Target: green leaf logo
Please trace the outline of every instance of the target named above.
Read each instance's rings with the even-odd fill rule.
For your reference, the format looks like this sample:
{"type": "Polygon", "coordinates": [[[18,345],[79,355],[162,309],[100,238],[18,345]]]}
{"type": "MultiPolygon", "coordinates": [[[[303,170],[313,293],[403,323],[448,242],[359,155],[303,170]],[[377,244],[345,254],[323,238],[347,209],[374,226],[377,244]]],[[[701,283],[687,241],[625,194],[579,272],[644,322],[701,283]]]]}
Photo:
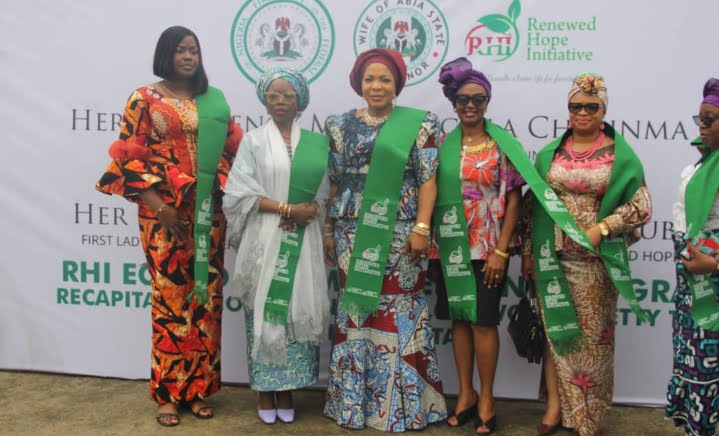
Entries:
{"type": "Polygon", "coordinates": [[[516,19],[517,19],[521,12],[521,5],[519,1],[520,0],[514,0],[510,6],[508,11],[508,15],[511,20],[516,23],[516,19]]]}
{"type": "Polygon", "coordinates": [[[503,33],[509,30],[512,26],[513,22],[507,17],[501,14],[492,14],[481,17],[478,21],[494,32],[503,33]]]}
{"type": "Polygon", "coordinates": [[[482,55],[488,56],[497,55],[504,57],[496,60],[501,61],[508,59],[515,53],[519,45],[519,31],[517,25],[517,21],[521,11],[521,7],[520,0],[512,0],[506,15],[499,13],[491,14],[480,17],[477,22],[483,25],[490,32],[501,34],[493,42],[492,39],[483,40],[483,36],[468,35],[468,41],[471,41],[470,52],[475,48],[482,46],[482,44],[489,43],[489,48],[482,55]]]}

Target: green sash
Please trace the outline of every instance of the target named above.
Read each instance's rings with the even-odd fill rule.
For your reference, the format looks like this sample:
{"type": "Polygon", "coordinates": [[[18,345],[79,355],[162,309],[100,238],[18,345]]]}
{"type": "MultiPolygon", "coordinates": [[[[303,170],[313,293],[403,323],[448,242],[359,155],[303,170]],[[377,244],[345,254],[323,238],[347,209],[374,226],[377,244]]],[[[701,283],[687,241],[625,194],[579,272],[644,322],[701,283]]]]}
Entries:
{"type": "Polygon", "coordinates": [[[215,181],[217,170],[224,148],[227,132],[227,126],[230,115],[230,110],[223,94],[219,89],[209,86],[206,92],[196,97],[198,116],[197,177],[195,208],[194,239],[195,243],[195,255],[194,272],[195,286],[193,290],[187,297],[188,302],[195,295],[199,304],[203,305],[207,302],[208,296],[209,255],[211,244],[211,233],[214,208],[212,193],[215,181]]]}
{"type": "MultiPolygon", "coordinates": [[[[569,133],[544,147],[538,154],[535,165],[543,183],[529,184],[537,200],[533,204],[532,240],[538,288],[544,311],[547,332],[557,353],[563,355],[573,351],[583,340],[566,278],[561,270],[556,252],[553,227],[555,223],[575,242],[600,257],[610,278],[620,294],[625,298],[639,319],[645,320],[646,316],[637,301],[632,284],[626,243],[621,236],[603,240],[598,251],[594,250],[585,233],[578,228],[571,214],[546,182],[546,176],[557,148],[561,145],[569,133]]],[[[610,125],[605,123],[605,132],[615,140],[615,158],[607,191],[603,198],[598,215],[598,221],[611,214],[614,209],[630,200],[643,183],[643,172],[641,162],[626,141],[610,125]]]]}
{"type": "MultiPolygon", "coordinates": [[[[291,164],[288,200],[288,204],[307,203],[312,202],[316,196],[319,187],[326,172],[329,149],[329,137],[303,129],[291,164]]],[[[279,252],[264,309],[265,320],[275,325],[286,325],[288,312],[295,277],[300,257],[306,227],[300,226],[293,231],[283,230],[279,252]]]]}
{"type": "Polygon", "coordinates": [[[703,141],[700,135],[690,142],[690,145],[696,147],[701,154],[704,159],[710,150],[704,145],[703,141]]]}
{"type": "Polygon", "coordinates": [[[407,107],[396,106],[378,133],[372,155],[358,218],[356,235],[350,258],[345,287],[341,300],[341,309],[354,314],[366,314],[373,313],[377,310],[387,261],[391,245],[399,202],[400,191],[404,178],[404,171],[410,151],[425,116],[428,112],[407,107]]]}
{"type": "MultiPolygon", "coordinates": [[[[713,151],[703,157],[701,161],[701,165],[696,171],[686,186],[685,196],[687,232],[686,240],[691,241],[702,231],[714,204],[719,187],[719,152],[713,151]]],[[[692,317],[697,324],[706,330],[719,331],[719,307],[714,290],[714,285],[710,274],[693,274],[687,271],[687,283],[692,292],[692,317]]]]}
{"type": "MultiPolygon", "coordinates": [[[[468,242],[467,224],[465,217],[460,168],[461,164],[461,126],[458,126],[446,136],[439,152],[438,193],[434,214],[435,218],[435,234],[437,239],[443,274],[448,295],[450,318],[476,322],[476,280],[471,263],[470,248],[468,242]]],[[[485,129],[521,175],[529,183],[537,183],[540,178],[526,152],[517,139],[508,132],[485,118],[485,129]]]]}

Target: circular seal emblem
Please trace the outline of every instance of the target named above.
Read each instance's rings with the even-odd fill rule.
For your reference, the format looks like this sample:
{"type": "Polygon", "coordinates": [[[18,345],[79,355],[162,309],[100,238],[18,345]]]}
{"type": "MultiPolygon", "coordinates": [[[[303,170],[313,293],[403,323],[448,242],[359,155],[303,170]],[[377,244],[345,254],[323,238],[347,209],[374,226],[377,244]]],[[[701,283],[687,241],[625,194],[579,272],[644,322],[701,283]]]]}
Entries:
{"type": "Polygon", "coordinates": [[[370,2],[360,15],[354,30],[354,50],[356,55],[371,48],[385,48],[395,50],[401,53],[407,65],[407,86],[411,86],[430,78],[443,62],[448,50],[449,30],[445,17],[436,5],[430,0],[412,0],[392,2],[385,0],[375,0],[370,2]]]}
{"type": "Polygon", "coordinates": [[[333,53],[335,36],[333,24],[329,13],[324,5],[318,0],[279,0],[264,2],[253,0],[246,0],[236,15],[232,25],[230,38],[232,52],[237,68],[254,84],[265,71],[274,67],[284,67],[302,72],[307,81],[311,82],[321,75],[333,53]]]}

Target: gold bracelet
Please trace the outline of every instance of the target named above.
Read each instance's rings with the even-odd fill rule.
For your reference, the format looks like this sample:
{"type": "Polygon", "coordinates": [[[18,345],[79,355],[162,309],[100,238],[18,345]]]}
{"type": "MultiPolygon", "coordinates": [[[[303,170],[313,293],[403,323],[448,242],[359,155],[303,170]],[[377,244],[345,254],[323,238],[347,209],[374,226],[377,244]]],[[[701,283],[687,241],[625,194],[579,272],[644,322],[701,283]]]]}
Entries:
{"type": "Polygon", "coordinates": [[[279,202],[277,212],[278,215],[282,216],[283,214],[284,202],[279,202]]]}
{"type": "Polygon", "coordinates": [[[429,230],[423,229],[419,227],[415,226],[412,230],[412,232],[418,234],[427,238],[429,238],[430,234],[429,230]]]}
{"type": "Polygon", "coordinates": [[[598,224],[598,226],[600,230],[601,238],[603,239],[609,236],[609,228],[605,222],[601,221],[598,224]]]}
{"type": "Polygon", "coordinates": [[[509,258],[509,253],[506,252],[499,249],[500,248],[495,248],[494,251],[494,253],[500,256],[505,259],[505,260],[509,258]]]}
{"type": "Polygon", "coordinates": [[[430,226],[427,224],[421,222],[417,222],[415,225],[415,228],[420,228],[418,229],[426,230],[428,233],[430,230],[430,226]]]}
{"type": "Polygon", "coordinates": [[[154,211],[154,214],[157,216],[167,205],[166,203],[163,203],[161,206],[154,211]]]}
{"type": "Polygon", "coordinates": [[[291,217],[291,205],[287,205],[286,214],[286,218],[290,219],[291,217]]]}

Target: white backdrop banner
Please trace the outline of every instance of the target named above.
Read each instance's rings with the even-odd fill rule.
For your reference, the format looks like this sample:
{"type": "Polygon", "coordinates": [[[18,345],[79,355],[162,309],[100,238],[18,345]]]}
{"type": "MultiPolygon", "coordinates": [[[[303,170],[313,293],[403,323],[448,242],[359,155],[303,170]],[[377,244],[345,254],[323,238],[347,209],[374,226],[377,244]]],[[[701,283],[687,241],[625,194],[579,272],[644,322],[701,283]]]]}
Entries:
{"type": "MultiPolygon", "coordinates": [[[[439,66],[449,60],[466,55],[493,83],[493,98],[487,115],[518,137],[532,157],[545,144],[565,131],[567,124],[566,96],[572,77],[587,69],[604,74],[611,98],[607,117],[634,147],[645,164],[647,182],[656,202],[652,221],[643,228],[644,240],[630,248],[635,288],[650,321],[641,323],[620,300],[616,330],[615,400],[623,403],[662,404],[671,367],[671,297],[675,284],[670,235],[670,213],[681,168],[698,158],[687,142],[698,134],[689,116],[697,113],[704,81],[718,72],[714,51],[719,1],[707,0],[689,2],[533,0],[219,0],[203,3],[187,0],[70,1],[0,0],[0,148],[0,193],[4,212],[0,216],[0,368],[135,378],[149,378],[150,339],[149,282],[139,241],[135,207],[118,197],[106,197],[93,189],[109,160],[106,149],[117,136],[124,103],[132,90],[154,81],[151,66],[155,43],[162,30],[172,25],[185,25],[198,33],[210,82],[225,92],[237,123],[249,131],[267,121],[266,113],[254,94],[253,83],[268,66],[283,65],[302,70],[311,83],[311,104],[299,120],[303,127],[320,131],[327,116],[362,105],[347,82],[355,54],[371,47],[384,46],[402,50],[409,65],[409,84],[398,100],[401,104],[429,109],[439,114],[446,132],[458,123],[437,82],[439,66]],[[284,25],[290,37],[280,39],[275,32],[284,25]]],[[[522,290],[516,257],[501,306],[502,347],[494,393],[499,397],[536,398],[540,368],[517,357],[506,333],[507,320],[522,290]]],[[[223,379],[232,382],[247,382],[245,331],[242,311],[236,299],[226,298],[223,327],[223,379]]],[[[432,320],[446,393],[457,392],[449,322],[432,320]]],[[[331,302],[335,305],[338,291],[337,273],[328,272],[331,302]]],[[[325,384],[330,338],[322,351],[322,380],[325,384]]]]}

